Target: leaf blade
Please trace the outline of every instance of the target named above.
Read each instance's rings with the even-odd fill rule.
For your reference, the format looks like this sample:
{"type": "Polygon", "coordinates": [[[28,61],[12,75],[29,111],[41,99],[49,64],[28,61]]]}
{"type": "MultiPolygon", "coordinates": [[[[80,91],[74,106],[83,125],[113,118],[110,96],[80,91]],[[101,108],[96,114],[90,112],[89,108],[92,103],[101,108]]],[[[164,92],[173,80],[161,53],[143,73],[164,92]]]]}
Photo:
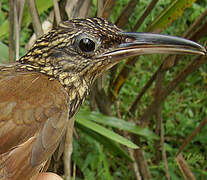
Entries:
{"type": "Polygon", "coordinates": [[[117,142],[133,149],[137,149],[138,147],[138,146],[127,139],[112,131],[107,129],[106,128],[99,125],[91,121],[84,118],[79,118],[81,117],[77,118],[76,117],[76,122],[77,122],[82,125],[102,135],[108,138],[117,142]]]}
{"type": "Polygon", "coordinates": [[[158,139],[157,135],[151,131],[147,128],[141,128],[134,124],[135,123],[125,121],[125,120],[120,119],[115,117],[111,117],[103,115],[97,112],[93,112],[82,110],[80,110],[76,117],[81,118],[86,118],[98,123],[112,127],[132,133],[136,134],[149,139],[152,140],[158,139]]]}
{"type": "Polygon", "coordinates": [[[152,22],[152,23],[147,30],[147,32],[156,32],[156,33],[160,32],[165,29],[165,28],[179,17],[182,15],[186,8],[188,8],[197,0],[174,0],[176,1],[172,1],[170,5],[158,16],[154,22],[152,22]]]}

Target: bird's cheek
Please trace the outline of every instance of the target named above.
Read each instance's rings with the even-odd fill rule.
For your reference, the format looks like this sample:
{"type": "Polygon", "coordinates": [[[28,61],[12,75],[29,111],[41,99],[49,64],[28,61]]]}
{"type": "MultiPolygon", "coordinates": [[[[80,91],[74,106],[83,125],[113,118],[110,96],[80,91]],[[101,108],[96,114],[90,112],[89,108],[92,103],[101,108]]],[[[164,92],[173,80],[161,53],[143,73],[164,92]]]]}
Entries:
{"type": "Polygon", "coordinates": [[[109,69],[114,66],[114,62],[113,64],[110,59],[106,59],[95,63],[93,69],[94,69],[96,74],[98,75],[96,76],[100,76],[101,75],[109,69]]]}
{"type": "Polygon", "coordinates": [[[65,71],[72,71],[74,68],[74,64],[72,63],[67,63],[62,66],[64,72],[65,71]]]}

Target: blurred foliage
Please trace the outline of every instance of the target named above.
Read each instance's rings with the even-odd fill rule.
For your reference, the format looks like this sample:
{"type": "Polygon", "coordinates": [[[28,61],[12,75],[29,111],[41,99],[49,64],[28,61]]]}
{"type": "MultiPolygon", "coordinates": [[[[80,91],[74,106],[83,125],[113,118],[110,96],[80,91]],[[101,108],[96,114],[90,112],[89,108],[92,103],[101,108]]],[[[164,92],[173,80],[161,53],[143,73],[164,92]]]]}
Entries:
{"type": "MultiPolygon", "coordinates": [[[[154,163],[154,155],[155,151],[154,142],[157,138],[154,134],[155,127],[153,126],[148,129],[141,130],[138,126],[113,117],[104,116],[99,113],[89,113],[89,101],[86,101],[80,113],[77,117],[76,127],[78,128],[79,139],[74,138],[73,163],[77,166],[76,171],[76,180],[83,179],[92,180],[97,179],[102,180],[119,179],[134,179],[134,174],[130,167],[132,161],[128,154],[125,146],[124,148],[119,144],[120,140],[114,135],[108,133],[116,133],[116,131],[126,131],[134,133],[133,129],[134,127],[144,143],[142,148],[145,150],[145,155],[149,163],[153,179],[159,180],[166,179],[164,171],[164,165],[162,160],[158,164],[154,163]],[[107,129],[96,129],[106,125],[107,129]],[[107,134],[113,138],[107,139],[107,134]],[[93,126],[87,127],[89,124],[93,126]],[[117,122],[117,129],[115,127],[117,122]]],[[[164,103],[162,111],[165,131],[165,146],[168,159],[170,176],[174,180],[183,179],[174,158],[185,137],[192,133],[192,132],[207,115],[207,65],[205,64],[197,71],[191,74],[167,99],[164,103]]],[[[129,107],[140,91],[161,63],[164,56],[153,55],[149,56],[141,56],[138,62],[133,68],[132,72],[121,90],[120,94],[117,101],[120,109],[120,113],[125,117],[129,107]]],[[[186,160],[197,179],[207,179],[207,143],[206,139],[207,135],[207,127],[204,127],[200,133],[196,136],[188,147],[184,150],[183,154],[186,160]]],[[[162,32],[164,33],[181,36],[198,17],[206,10],[207,4],[207,0],[197,0],[192,6],[185,10],[181,16],[162,32]]],[[[9,9],[8,4],[8,0],[1,0],[0,13],[0,62],[8,58],[8,15],[9,9]]],[[[139,31],[145,31],[154,22],[161,12],[167,8],[172,0],[160,0],[139,29],[139,31]]],[[[20,56],[25,53],[24,47],[33,33],[27,7],[25,10],[23,25],[21,30],[20,47],[20,56]]],[[[125,30],[131,30],[139,17],[144,11],[151,1],[149,0],[140,0],[130,18],[125,30]]],[[[178,72],[191,60],[191,56],[184,56],[174,68],[170,69],[167,73],[165,81],[166,83],[173,79],[178,72]]],[[[142,97],[137,114],[142,114],[143,110],[153,101],[152,97],[154,84],[146,94],[142,97]]],[[[113,12],[109,18],[114,23],[129,0],[121,0],[116,2],[113,12]]],[[[49,9],[52,5],[52,0],[48,1],[42,1],[37,1],[42,20],[48,15],[49,9]]],[[[92,13],[93,17],[96,12],[96,5],[97,1],[93,0],[92,13]]],[[[125,145],[131,146],[131,142],[126,141],[125,145]]],[[[115,117],[117,113],[113,110],[115,117]]]]}
{"type": "Polygon", "coordinates": [[[4,44],[1,42],[0,43],[0,53],[1,57],[0,58],[1,58],[1,62],[5,62],[8,61],[9,54],[8,50],[9,52],[8,46],[4,44]]]}

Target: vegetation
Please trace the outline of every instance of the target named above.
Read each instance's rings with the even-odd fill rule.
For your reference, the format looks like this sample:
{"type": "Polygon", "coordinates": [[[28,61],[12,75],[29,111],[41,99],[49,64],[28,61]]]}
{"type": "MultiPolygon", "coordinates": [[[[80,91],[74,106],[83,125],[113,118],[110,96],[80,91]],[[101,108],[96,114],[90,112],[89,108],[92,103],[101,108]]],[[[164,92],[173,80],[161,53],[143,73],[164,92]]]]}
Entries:
{"type": "MultiPolygon", "coordinates": [[[[199,179],[207,179],[207,125],[207,72],[206,57],[154,55],[147,55],[128,59],[113,69],[106,75],[97,81],[89,97],[76,117],[75,127],[76,131],[73,140],[73,151],[71,163],[72,177],[76,179],[98,180],[139,179],[199,179]]],[[[207,38],[207,0],[151,0],[122,0],[118,1],[104,0],[79,0],[75,4],[73,0],[66,6],[67,0],[50,1],[35,0],[42,24],[47,18],[56,27],[58,14],[56,10],[54,15],[54,2],[58,2],[62,21],[72,17],[99,16],[109,19],[120,27],[127,31],[147,31],[182,36],[194,40],[206,46],[207,38]],[[65,7],[72,11],[65,12],[65,7]]],[[[31,11],[28,7],[27,1],[13,1],[17,6],[14,12],[18,22],[20,34],[14,24],[14,31],[15,37],[8,34],[9,30],[9,13],[12,7],[7,0],[1,0],[0,5],[0,58],[1,62],[14,60],[17,55],[21,56],[26,52],[25,47],[34,32],[30,15],[31,11]],[[15,45],[17,41],[16,48],[12,50],[11,45],[9,55],[9,44],[15,45]]],[[[63,165],[64,155],[59,158],[54,157],[49,169],[56,172],[64,177],[63,165]]]]}

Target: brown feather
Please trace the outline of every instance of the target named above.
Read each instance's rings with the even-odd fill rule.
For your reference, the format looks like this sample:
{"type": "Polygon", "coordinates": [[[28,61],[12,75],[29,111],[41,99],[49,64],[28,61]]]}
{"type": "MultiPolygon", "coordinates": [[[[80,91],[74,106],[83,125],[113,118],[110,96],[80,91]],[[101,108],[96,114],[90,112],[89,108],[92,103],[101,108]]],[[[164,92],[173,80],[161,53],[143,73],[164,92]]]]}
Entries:
{"type": "Polygon", "coordinates": [[[68,118],[68,96],[65,90],[57,80],[51,80],[46,76],[39,73],[30,72],[24,73],[19,73],[14,74],[12,73],[3,78],[1,75],[0,84],[0,155],[0,178],[2,175],[4,180],[9,179],[16,180],[21,178],[19,177],[26,177],[23,179],[28,179],[38,172],[50,157],[55,150],[64,132],[68,118]]]}

